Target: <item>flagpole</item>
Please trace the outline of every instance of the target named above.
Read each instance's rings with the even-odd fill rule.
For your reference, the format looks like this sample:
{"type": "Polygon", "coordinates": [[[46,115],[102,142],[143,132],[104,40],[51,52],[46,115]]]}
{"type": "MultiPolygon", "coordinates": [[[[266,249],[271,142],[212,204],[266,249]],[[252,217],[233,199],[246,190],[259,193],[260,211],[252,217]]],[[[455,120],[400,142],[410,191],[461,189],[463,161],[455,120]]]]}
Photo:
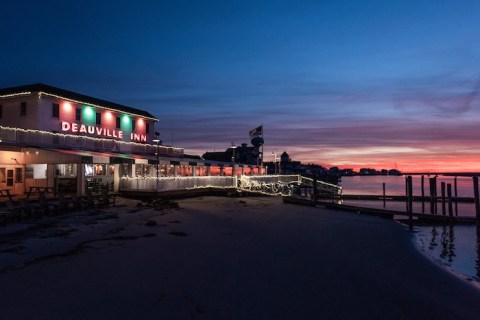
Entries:
{"type": "MultiPolygon", "coordinates": [[[[260,165],[263,167],[263,166],[264,158],[263,160],[264,155],[264,151],[263,147],[264,149],[264,144],[262,144],[261,159],[260,165]]],[[[264,130],[263,125],[263,121],[261,126],[262,130],[262,140],[263,138],[263,132],[264,130]]]]}

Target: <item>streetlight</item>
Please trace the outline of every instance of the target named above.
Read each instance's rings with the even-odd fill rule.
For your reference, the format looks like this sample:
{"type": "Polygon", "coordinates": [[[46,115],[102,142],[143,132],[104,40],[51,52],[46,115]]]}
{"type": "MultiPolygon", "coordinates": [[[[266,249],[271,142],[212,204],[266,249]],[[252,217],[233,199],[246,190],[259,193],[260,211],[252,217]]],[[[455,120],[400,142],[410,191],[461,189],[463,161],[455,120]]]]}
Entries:
{"type": "Polygon", "coordinates": [[[276,150],[274,150],[273,152],[272,150],[272,154],[274,157],[274,162],[275,176],[277,173],[277,158],[278,160],[276,150]]]}
{"type": "Polygon", "coordinates": [[[155,132],[154,135],[155,135],[155,139],[152,140],[152,142],[156,143],[156,152],[155,154],[156,158],[156,190],[158,193],[159,175],[159,146],[161,142],[161,141],[159,138],[160,134],[159,132],[155,132]]]}
{"type": "Polygon", "coordinates": [[[235,176],[235,149],[238,147],[232,142],[231,148],[232,150],[232,156],[231,160],[232,164],[232,176],[235,176]]]}

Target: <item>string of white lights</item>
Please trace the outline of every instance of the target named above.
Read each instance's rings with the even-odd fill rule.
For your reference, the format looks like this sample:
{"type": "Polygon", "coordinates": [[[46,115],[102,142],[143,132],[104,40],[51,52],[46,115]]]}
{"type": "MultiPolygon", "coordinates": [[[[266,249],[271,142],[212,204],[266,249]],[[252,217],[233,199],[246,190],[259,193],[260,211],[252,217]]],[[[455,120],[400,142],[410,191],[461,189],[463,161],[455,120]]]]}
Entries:
{"type": "Polygon", "coordinates": [[[133,116],[141,117],[152,120],[156,121],[160,121],[158,119],[153,117],[149,117],[142,115],[132,113],[121,110],[106,107],[77,100],[61,96],[46,92],[41,91],[37,93],[41,99],[41,95],[45,95],[72,102],[85,105],[91,106],[102,109],[116,112],[121,111],[121,113],[127,114],[133,116]]]}
{"type": "MultiPolygon", "coordinates": [[[[189,190],[209,188],[226,189],[230,189],[235,188],[240,191],[252,192],[272,196],[290,196],[294,188],[288,183],[278,181],[266,182],[258,180],[266,176],[243,176],[239,177],[225,176],[208,176],[196,177],[188,176],[166,177],[161,177],[157,178],[153,176],[137,177],[130,177],[126,176],[121,178],[122,182],[130,184],[130,188],[136,182],[144,181],[145,183],[141,185],[143,190],[155,190],[157,186],[155,183],[160,182],[160,189],[165,190],[173,190],[184,189],[189,190]]],[[[298,176],[290,176],[295,178],[298,182],[298,176]]],[[[276,177],[286,177],[280,175],[276,177]]]]}
{"type": "Polygon", "coordinates": [[[23,92],[22,92],[10,94],[0,95],[0,98],[10,98],[20,96],[30,95],[33,92],[27,91],[23,92]]]}
{"type": "Polygon", "coordinates": [[[184,149],[182,148],[170,146],[158,146],[155,144],[147,144],[135,142],[130,142],[126,141],[116,140],[105,138],[97,138],[88,136],[80,135],[74,135],[58,133],[51,132],[40,130],[30,129],[16,128],[0,126],[0,130],[14,131],[18,131],[26,133],[40,134],[44,134],[61,137],[74,138],[81,138],[94,141],[99,141],[112,142],[124,144],[129,145],[146,146],[150,146],[151,148],[155,148],[159,147],[160,148],[176,150],[181,151],[184,149]]]}

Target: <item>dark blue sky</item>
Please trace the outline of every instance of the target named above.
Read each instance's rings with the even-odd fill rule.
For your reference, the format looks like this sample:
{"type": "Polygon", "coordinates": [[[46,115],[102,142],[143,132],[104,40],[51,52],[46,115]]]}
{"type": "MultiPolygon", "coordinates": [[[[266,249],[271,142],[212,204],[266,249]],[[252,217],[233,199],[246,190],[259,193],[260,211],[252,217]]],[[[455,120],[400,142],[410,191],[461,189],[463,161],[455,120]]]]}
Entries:
{"type": "Polygon", "coordinates": [[[0,87],[40,82],[149,111],[160,119],[159,128],[165,142],[180,146],[192,153],[226,149],[231,143],[249,142],[248,131],[263,123],[265,130],[265,160],[271,160],[271,153],[287,151],[295,160],[348,167],[368,166],[390,168],[396,163],[400,169],[478,170],[480,155],[478,142],[480,117],[478,91],[480,83],[480,1],[413,1],[136,1],[82,1],[69,3],[65,1],[8,1],[2,4],[0,87]]]}

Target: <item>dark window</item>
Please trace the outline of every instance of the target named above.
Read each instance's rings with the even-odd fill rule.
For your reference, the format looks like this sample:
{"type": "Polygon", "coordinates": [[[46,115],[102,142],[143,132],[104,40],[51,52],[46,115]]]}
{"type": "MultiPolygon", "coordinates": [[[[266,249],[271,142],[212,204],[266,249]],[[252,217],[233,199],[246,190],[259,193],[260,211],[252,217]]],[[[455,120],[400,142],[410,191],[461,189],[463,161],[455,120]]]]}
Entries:
{"type": "Polygon", "coordinates": [[[120,117],[116,117],[116,128],[119,129],[121,128],[121,119],[120,117]]]}
{"type": "Polygon", "coordinates": [[[150,129],[150,124],[148,123],[146,123],[146,133],[149,133],[150,129]]]}
{"type": "Polygon", "coordinates": [[[26,116],[27,114],[27,106],[26,102],[21,102],[20,111],[20,115],[22,116],[26,116]]]}
{"type": "Polygon", "coordinates": [[[3,105],[0,105],[0,119],[3,118],[3,105]]]}
{"type": "Polygon", "coordinates": [[[132,132],[135,132],[136,130],[136,125],[135,121],[132,121],[132,132]]]}
{"type": "Polygon", "coordinates": [[[81,121],[81,108],[76,108],[76,112],[75,117],[76,121],[81,121]]]}
{"type": "Polygon", "coordinates": [[[98,113],[97,111],[96,116],[96,123],[97,125],[101,125],[101,113],[98,113]]]}
{"type": "Polygon", "coordinates": [[[59,104],[53,103],[52,106],[52,117],[57,118],[59,118],[59,104]]]}

